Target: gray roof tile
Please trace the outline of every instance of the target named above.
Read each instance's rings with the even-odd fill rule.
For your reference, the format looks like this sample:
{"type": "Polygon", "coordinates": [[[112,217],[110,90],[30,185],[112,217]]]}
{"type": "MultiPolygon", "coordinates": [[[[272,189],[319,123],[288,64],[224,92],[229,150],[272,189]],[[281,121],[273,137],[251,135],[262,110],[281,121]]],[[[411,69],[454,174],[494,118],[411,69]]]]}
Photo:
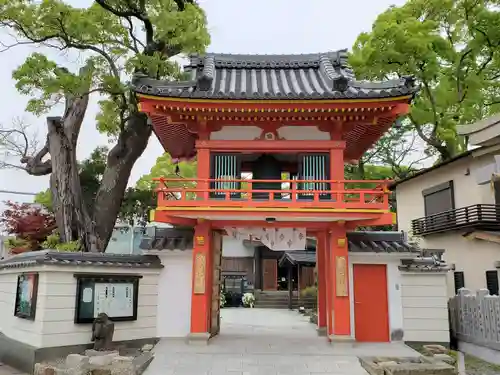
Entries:
{"type": "Polygon", "coordinates": [[[140,248],[144,250],[181,250],[192,249],[193,243],[194,229],[188,228],[161,228],[151,227],[141,241],[140,248]]]}
{"type": "Polygon", "coordinates": [[[189,81],[177,82],[156,80],[140,75],[134,77],[132,84],[137,93],[168,97],[192,98],[235,99],[325,99],[374,98],[393,97],[414,94],[417,90],[414,79],[410,77],[379,82],[357,81],[347,62],[347,50],[341,50],[336,52],[296,55],[241,55],[221,54],[191,55],[189,64],[185,67],[185,71],[191,74],[189,81]]]}
{"type": "Polygon", "coordinates": [[[62,252],[45,250],[43,251],[36,251],[20,254],[0,261],[0,269],[15,268],[21,268],[40,265],[77,266],[94,266],[111,267],[134,268],[162,268],[161,261],[157,256],[151,255],[127,255],[117,254],[95,253],[67,252],[62,252]]]}

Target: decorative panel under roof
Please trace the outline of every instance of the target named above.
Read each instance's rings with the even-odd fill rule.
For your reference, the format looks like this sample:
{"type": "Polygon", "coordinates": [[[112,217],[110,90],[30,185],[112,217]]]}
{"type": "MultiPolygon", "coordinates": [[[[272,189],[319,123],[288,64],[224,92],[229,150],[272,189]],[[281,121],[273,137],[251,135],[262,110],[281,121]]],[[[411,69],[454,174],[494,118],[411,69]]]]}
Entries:
{"type": "Polygon", "coordinates": [[[396,97],[414,94],[417,90],[413,78],[409,77],[381,82],[357,81],[353,72],[347,63],[347,50],[341,50],[336,52],[296,55],[243,55],[221,54],[191,55],[189,63],[184,70],[191,75],[189,81],[174,82],[157,80],[138,75],[134,77],[132,84],[137,93],[163,97],[209,99],[244,100],[317,99],[368,99],[396,97]]]}

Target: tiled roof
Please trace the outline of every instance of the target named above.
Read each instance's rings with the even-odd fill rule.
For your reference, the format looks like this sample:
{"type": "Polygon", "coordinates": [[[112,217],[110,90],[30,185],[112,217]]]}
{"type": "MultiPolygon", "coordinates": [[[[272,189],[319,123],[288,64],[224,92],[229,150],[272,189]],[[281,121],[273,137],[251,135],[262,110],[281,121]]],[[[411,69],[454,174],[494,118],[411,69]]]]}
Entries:
{"type": "Polygon", "coordinates": [[[438,259],[434,257],[425,256],[423,257],[418,257],[411,259],[407,259],[401,260],[401,264],[399,267],[399,271],[416,272],[448,272],[451,268],[447,265],[445,261],[438,259]]]}
{"type": "Polygon", "coordinates": [[[4,260],[0,260],[0,269],[15,268],[20,268],[41,265],[74,266],[92,266],[132,268],[162,268],[161,261],[157,256],[151,255],[127,255],[117,254],[95,253],[67,252],[62,252],[45,250],[43,251],[36,251],[23,253],[4,260]]]}
{"type": "MultiPolygon", "coordinates": [[[[395,252],[404,253],[420,253],[421,250],[409,244],[405,241],[401,232],[366,232],[360,231],[358,232],[351,232],[347,233],[348,247],[348,252],[382,252],[391,253],[395,252]]],[[[280,260],[281,265],[286,261],[287,261],[294,265],[297,264],[316,264],[316,251],[291,251],[284,254],[280,260]]]]}
{"type": "Polygon", "coordinates": [[[316,251],[290,251],[292,252],[287,252],[283,255],[279,261],[279,265],[282,266],[287,262],[293,265],[316,265],[316,251]]]}
{"type": "Polygon", "coordinates": [[[161,228],[151,227],[143,238],[139,248],[146,250],[181,250],[192,249],[193,243],[194,229],[188,228],[161,228]]]}
{"type": "Polygon", "coordinates": [[[401,232],[381,231],[357,231],[348,233],[347,236],[349,251],[354,252],[386,252],[390,253],[395,252],[405,252],[418,253],[421,251],[416,247],[411,245],[405,241],[401,232]]]}
{"type": "Polygon", "coordinates": [[[221,54],[191,55],[189,64],[185,67],[185,71],[191,74],[189,81],[173,82],[156,80],[137,75],[131,83],[137,93],[166,97],[229,99],[342,99],[357,98],[361,99],[394,97],[414,94],[417,90],[414,79],[409,77],[379,82],[357,81],[347,62],[347,50],[341,50],[335,52],[297,55],[243,55],[221,54]]]}
{"type": "MultiPolygon", "coordinates": [[[[401,232],[375,231],[358,231],[346,233],[350,252],[401,252],[420,253],[420,249],[409,244],[405,241],[401,232]]],[[[194,230],[191,228],[153,228],[148,228],[149,233],[147,233],[142,242],[140,248],[146,250],[180,250],[191,249],[193,245],[194,230]]],[[[262,246],[261,242],[257,240],[248,241],[247,239],[243,241],[246,245],[262,246]]],[[[307,238],[307,248],[314,248],[316,243],[314,239],[307,238]]],[[[314,251],[299,251],[290,252],[291,254],[308,253],[314,253],[314,251]]]]}

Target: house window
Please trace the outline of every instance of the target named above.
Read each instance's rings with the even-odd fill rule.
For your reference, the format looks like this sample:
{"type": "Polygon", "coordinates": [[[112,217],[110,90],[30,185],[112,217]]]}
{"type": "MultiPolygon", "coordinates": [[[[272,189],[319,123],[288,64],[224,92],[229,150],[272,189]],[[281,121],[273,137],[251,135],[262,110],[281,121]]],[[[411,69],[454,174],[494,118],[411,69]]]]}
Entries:
{"type": "Polygon", "coordinates": [[[453,181],[449,181],[444,183],[443,183],[424,190],[422,192],[424,202],[425,216],[429,216],[440,213],[446,211],[455,209],[454,194],[454,190],[453,181]]]}
{"type": "Polygon", "coordinates": [[[486,282],[487,288],[489,291],[490,295],[499,295],[499,285],[498,272],[497,270],[494,270],[490,271],[486,271],[486,282]]]}
{"type": "Polygon", "coordinates": [[[455,271],[454,274],[454,280],[455,294],[458,294],[458,290],[465,287],[464,274],[464,272],[460,271],[455,271]]]}

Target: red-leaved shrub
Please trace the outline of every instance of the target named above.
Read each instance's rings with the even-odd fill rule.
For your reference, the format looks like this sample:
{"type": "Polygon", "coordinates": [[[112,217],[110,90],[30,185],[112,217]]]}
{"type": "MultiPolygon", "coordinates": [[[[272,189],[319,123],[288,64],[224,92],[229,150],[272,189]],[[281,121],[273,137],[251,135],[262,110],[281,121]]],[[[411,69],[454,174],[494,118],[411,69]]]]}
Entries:
{"type": "Polygon", "coordinates": [[[8,207],[0,215],[0,224],[6,232],[19,238],[28,241],[32,250],[36,250],[40,248],[40,243],[44,241],[56,228],[56,222],[53,214],[44,210],[44,209],[28,203],[16,203],[8,201],[4,204],[8,207]]]}

